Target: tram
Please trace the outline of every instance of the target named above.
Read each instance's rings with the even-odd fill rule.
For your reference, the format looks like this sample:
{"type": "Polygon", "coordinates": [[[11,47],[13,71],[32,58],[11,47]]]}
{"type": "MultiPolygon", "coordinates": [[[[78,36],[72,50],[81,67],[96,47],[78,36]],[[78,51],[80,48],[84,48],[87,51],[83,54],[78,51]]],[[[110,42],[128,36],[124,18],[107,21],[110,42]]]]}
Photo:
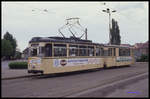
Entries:
{"type": "Polygon", "coordinates": [[[133,49],[132,48],[118,45],[108,45],[96,43],[94,43],[90,40],[86,40],[78,38],[72,37],[33,37],[29,42],[29,52],[30,56],[28,59],[28,73],[40,73],[44,74],[59,73],[77,71],[93,69],[100,68],[104,68],[116,66],[121,66],[130,65],[134,63],[133,49]]]}

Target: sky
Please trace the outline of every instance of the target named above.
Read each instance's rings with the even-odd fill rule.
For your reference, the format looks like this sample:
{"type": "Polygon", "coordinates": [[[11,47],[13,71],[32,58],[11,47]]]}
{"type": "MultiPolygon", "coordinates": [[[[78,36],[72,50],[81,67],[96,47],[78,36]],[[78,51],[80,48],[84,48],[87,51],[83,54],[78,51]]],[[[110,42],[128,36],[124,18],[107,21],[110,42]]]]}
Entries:
{"type": "MultiPolygon", "coordinates": [[[[91,40],[96,43],[108,43],[109,41],[109,14],[101,11],[107,9],[105,8],[110,8],[111,11],[115,10],[117,11],[111,14],[111,18],[114,18],[118,23],[120,29],[121,41],[122,44],[129,44],[133,45],[136,43],[143,43],[149,40],[148,37],[149,34],[148,25],[149,20],[148,15],[149,7],[148,2],[104,2],[90,2],[1,2],[2,4],[2,25],[1,38],[2,40],[3,36],[7,31],[14,36],[17,41],[17,48],[19,48],[22,52],[27,46],[28,48],[28,44],[32,37],[42,37],[59,36],[63,36],[59,33],[58,29],[65,25],[67,23],[66,19],[68,18],[72,18],[76,17],[80,18],[79,21],[82,26],[83,29],[87,28],[88,39],[91,40]]],[[[72,36],[71,35],[66,26],[66,28],[61,29],[62,33],[67,37],[68,37],[72,36]]],[[[80,31],[80,28],[74,28],[74,31],[78,32],[74,34],[78,37],[80,37],[83,33],[83,31],[80,31]]]]}

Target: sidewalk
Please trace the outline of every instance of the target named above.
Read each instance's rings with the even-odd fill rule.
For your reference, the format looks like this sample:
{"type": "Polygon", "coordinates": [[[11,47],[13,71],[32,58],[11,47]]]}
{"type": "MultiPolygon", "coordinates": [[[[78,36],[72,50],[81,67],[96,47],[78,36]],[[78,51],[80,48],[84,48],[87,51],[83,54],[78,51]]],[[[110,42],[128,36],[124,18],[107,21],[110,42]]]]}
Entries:
{"type": "Polygon", "coordinates": [[[13,69],[3,68],[1,71],[1,80],[12,79],[26,77],[35,75],[37,74],[29,74],[27,70],[28,69],[13,69]]]}
{"type": "Polygon", "coordinates": [[[2,65],[1,68],[1,78],[2,80],[7,79],[13,79],[17,78],[26,77],[34,75],[37,75],[35,74],[29,74],[27,69],[9,69],[8,65],[10,62],[19,61],[28,61],[26,60],[11,60],[7,61],[2,61],[1,64],[2,65]]]}

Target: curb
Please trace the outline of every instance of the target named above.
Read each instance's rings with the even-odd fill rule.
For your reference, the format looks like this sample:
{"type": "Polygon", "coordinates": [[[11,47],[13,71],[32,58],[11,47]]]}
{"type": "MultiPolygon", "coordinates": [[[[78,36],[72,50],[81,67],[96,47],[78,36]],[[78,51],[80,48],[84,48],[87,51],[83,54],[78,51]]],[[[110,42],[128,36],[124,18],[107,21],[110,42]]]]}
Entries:
{"type": "Polygon", "coordinates": [[[8,80],[21,78],[25,78],[30,77],[37,76],[39,75],[24,75],[26,76],[21,76],[9,77],[1,78],[1,80],[8,80]]]}

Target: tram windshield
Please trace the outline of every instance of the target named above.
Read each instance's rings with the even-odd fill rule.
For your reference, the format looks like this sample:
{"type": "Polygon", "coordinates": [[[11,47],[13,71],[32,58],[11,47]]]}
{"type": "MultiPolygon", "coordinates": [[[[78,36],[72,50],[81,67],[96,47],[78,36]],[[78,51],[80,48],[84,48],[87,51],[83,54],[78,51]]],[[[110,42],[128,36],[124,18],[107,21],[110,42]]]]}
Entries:
{"type": "Polygon", "coordinates": [[[44,46],[39,46],[39,44],[31,44],[31,47],[29,49],[29,56],[32,57],[51,57],[52,55],[52,44],[47,44],[44,46]]]}

